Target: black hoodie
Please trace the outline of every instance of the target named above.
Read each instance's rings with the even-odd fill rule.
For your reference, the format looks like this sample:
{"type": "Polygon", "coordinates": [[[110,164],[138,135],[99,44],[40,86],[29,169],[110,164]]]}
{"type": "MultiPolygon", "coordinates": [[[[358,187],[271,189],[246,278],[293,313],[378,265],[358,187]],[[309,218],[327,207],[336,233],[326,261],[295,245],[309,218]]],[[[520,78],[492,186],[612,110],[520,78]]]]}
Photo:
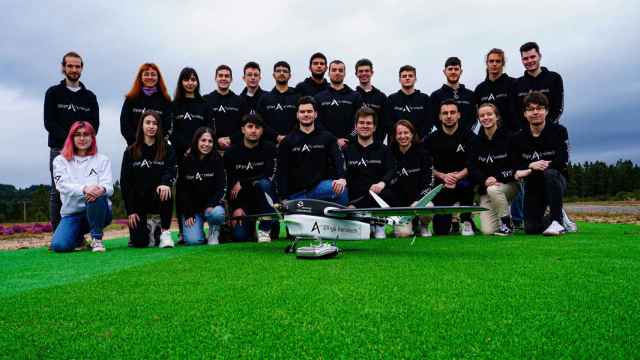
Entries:
{"type": "Polygon", "coordinates": [[[246,187],[253,182],[265,178],[271,181],[274,179],[276,167],[276,146],[271,142],[260,141],[255,148],[249,148],[245,146],[244,142],[240,142],[231,146],[224,154],[224,162],[227,175],[228,188],[232,188],[239,181],[242,187],[246,187]]]}
{"type": "Polygon", "coordinates": [[[486,189],[485,182],[488,177],[494,177],[499,183],[507,183],[515,181],[513,167],[513,160],[511,156],[510,138],[509,131],[500,127],[496,131],[490,140],[482,127],[479,132],[472,140],[471,153],[471,160],[469,164],[469,170],[471,177],[478,185],[478,193],[482,195],[486,193],[486,189]]]}
{"type": "Polygon", "coordinates": [[[353,137],[355,133],[355,115],[357,111],[362,105],[362,98],[358,93],[346,85],[340,90],[336,90],[331,87],[317,94],[315,98],[318,105],[318,120],[321,122],[325,129],[329,131],[338,138],[342,138],[353,137]]]}
{"type": "Polygon", "coordinates": [[[300,96],[294,89],[289,88],[283,94],[274,87],[270,92],[263,94],[258,104],[258,108],[257,112],[262,116],[266,125],[270,128],[278,135],[286,135],[293,129],[297,121],[296,112],[297,114],[297,102],[300,96]]]}
{"type": "Polygon", "coordinates": [[[212,117],[208,104],[201,98],[182,98],[184,99],[174,100],[171,104],[169,112],[169,117],[172,124],[172,130],[169,138],[175,150],[178,163],[181,163],[185,151],[190,147],[195,131],[200,127],[204,126],[212,128],[212,117]]]}
{"type": "Polygon", "coordinates": [[[175,154],[173,148],[167,144],[164,158],[159,160],[155,160],[156,144],[150,146],[145,144],[141,149],[142,157],[137,160],[133,158],[131,148],[125,150],[123,157],[120,180],[122,195],[125,203],[125,207],[128,215],[135,213],[139,213],[149,204],[143,204],[142,201],[151,201],[154,197],[156,189],[159,185],[165,185],[172,188],[176,180],[176,174],[177,170],[175,154]]]}
{"type": "Polygon", "coordinates": [[[160,117],[162,124],[163,135],[166,136],[171,127],[169,122],[168,111],[171,101],[165,98],[160,91],[156,92],[148,96],[143,93],[133,99],[125,98],[121,111],[120,120],[120,130],[122,135],[126,141],[128,146],[132,145],[136,140],[136,134],[139,121],[141,116],[145,111],[154,112],[160,117]]]}
{"type": "Polygon", "coordinates": [[[392,151],[396,160],[396,174],[394,178],[391,182],[392,190],[402,199],[410,202],[401,206],[410,206],[412,202],[419,200],[422,196],[426,195],[432,186],[432,168],[431,159],[422,144],[412,144],[406,153],[402,153],[397,143],[393,142],[391,146],[392,151]]]}
{"type": "Polygon", "coordinates": [[[79,81],[80,89],[77,91],[71,91],[67,87],[64,79],[60,83],[49,88],[46,93],[44,103],[44,125],[49,134],[48,139],[48,146],[52,148],[62,148],[72,124],[77,121],[86,121],[90,123],[97,133],[99,126],[99,109],[96,97],[93,92],[87,89],[83,83],[79,81]]]}
{"type": "MultiPolygon", "coordinates": [[[[441,88],[435,91],[431,94],[432,108],[434,119],[439,119],[440,108],[440,104],[447,99],[453,99],[458,105],[461,116],[459,122],[459,126],[465,129],[473,131],[477,125],[476,102],[475,96],[473,92],[465,87],[463,84],[459,84],[458,89],[454,89],[446,84],[443,84],[441,88]]],[[[437,127],[441,128],[440,121],[435,121],[437,127]]]]}
{"type": "Polygon", "coordinates": [[[345,171],[344,158],[338,147],[336,137],[325,130],[321,130],[316,127],[311,133],[307,134],[298,129],[294,129],[279,145],[277,167],[278,193],[281,198],[303,191],[308,191],[312,189],[323,180],[345,178],[345,171]]]}
{"type": "Polygon", "coordinates": [[[240,122],[243,116],[249,112],[247,105],[242,98],[230,90],[226,95],[221,95],[216,89],[204,97],[205,101],[209,104],[210,110],[213,114],[215,134],[217,138],[224,137],[236,138],[240,133],[240,122]]]}
{"type": "Polygon", "coordinates": [[[178,188],[180,192],[178,198],[180,202],[182,214],[187,218],[192,217],[197,213],[203,213],[206,208],[222,205],[222,201],[226,193],[226,178],[223,161],[216,151],[214,150],[202,159],[195,154],[191,154],[186,157],[179,170],[178,188]]]}
{"type": "Polygon", "coordinates": [[[443,173],[457,172],[469,167],[471,156],[471,141],[475,135],[470,131],[459,127],[452,135],[449,135],[441,129],[437,130],[429,135],[426,139],[424,143],[425,148],[432,158],[433,169],[443,173]]]}
{"type": "Polygon", "coordinates": [[[363,103],[362,105],[369,107],[375,111],[377,116],[377,124],[376,131],[374,135],[374,139],[379,142],[383,141],[385,136],[391,131],[392,124],[387,121],[385,111],[385,107],[387,100],[387,96],[381,91],[375,87],[372,86],[372,90],[367,92],[361,87],[357,85],[356,90],[361,96],[363,103]]]}
{"type": "MultiPolygon", "coordinates": [[[[549,168],[559,170],[568,181],[568,172],[567,168],[569,159],[569,152],[568,154],[569,143],[567,130],[564,126],[547,122],[544,128],[538,137],[534,137],[531,132],[530,127],[525,128],[512,138],[512,155],[516,169],[520,170],[527,169],[530,163],[540,160],[544,160],[551,161],[549,168]]],[[[527,181],[537,178],[541,176],[541,172],[537,171],[533,171],[531,175],[526,177],[527,181]]]]}
{"type": "Polygon", "coordinates": [[[476,97],[476,102],[478,106],[482,105],[484,103],[491,103],[495,105],[500,113],[501,121],[502,122],[501,127],[510,133],[514,133],[520,129],[519,123],[517,123],[513,113],[512,105],[511,92],[515,79],[504,73],[495,81],[489,80],[488,77],[476,87],[474,93],[476,97]]]}
{"type": "Polygon", "coordinates": [[[345,151],[345,162],[347,169],[347,186],[349,194],[349,199],[353,201],[367,194],[369,189],[372,185],[381,181],[385,182],[385,187],[390,186],[391,180],[396,176],[396,161],[391,151],[387,146],[375,141],[364,148],[357,140],[349,144],[345,151]]]}
{"type": "MultiPolygon", "coordinates": [[[[409,120],[415,127],[421,139],[431,132],[434,124],[431,107],[431,102],[428,95],[416,90],[410,95],[406,95],[402,90],[393,94],[389,95],[386,107],[385,108],[387,121],[393,126],[397,121],[402,119],[409,120]]],[[[393,135],[389,134],[390,138],[393,135]]]]}
{"type": "Polygon", "coordinates": [[[549,101],[547,123],[558,123],[563,112],[564,102],[564,93],[562,77],[557,73],[549,70],[545,67],[541,67],[541,73],[536,77],[531,76],[525,71],[523,76],[517,79],[513,85],[512,94],[512,108],[514,113],[519,120],[520,128],[524,129],[529,126],[524,116],[524,99],[531,91],[539,91],[546,95],[549,101]]]}
{"type": "Polygon", "coordinates": [[[311,96],[313,97],[320,92],[330,87],[330,86],[326,79],[323,78],[322,82],[319,84],[314,81],[312,77],[308,77],[303,81],[296,85],[295,90],[301,96],[311,96]]]}
{"type": "Polygon", "coordinates": [[[259,87],[257,89],[253,96],[248,96],[248,89],[249,88],[245,87],[239,96],[243,101],[245,105],[246,109],[246,113],[252,113],[252,114],[257,112],[258,106],[259,101],[263,95],[268,93],[259,87]]]}

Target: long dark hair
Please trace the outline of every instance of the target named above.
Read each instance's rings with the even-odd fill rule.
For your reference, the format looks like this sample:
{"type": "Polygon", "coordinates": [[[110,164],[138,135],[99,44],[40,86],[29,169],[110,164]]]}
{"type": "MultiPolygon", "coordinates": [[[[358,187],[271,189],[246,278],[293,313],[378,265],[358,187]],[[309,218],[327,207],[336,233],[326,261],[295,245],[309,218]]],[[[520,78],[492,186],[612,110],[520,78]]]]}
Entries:
{"type": "Polygon", "coordinates": [[[157,124],[158,128],[155,137],[156,153],[155,151],[154,160],[157,161],[162,160],[166,154],[166,147],[167,145],[164,138],[161,120],[157,113],[150,111],[146,111],[142,113],[138,125],[136,135],[136,141],[128,148],[131,154],[133,159],[138,160],[142,158],[142,148],[145,144],[144,131],[142,130],[144,119],[149,116],[153,117],[157,124]]]}
{"type": "Polygon", "coordinates": [[[216,150],[215,143],[215,133],[211,128],[207,127],[199,127],[194,133],[191,144],[190,151],[191,155],[198,158],[200,154],[198,147],[198,143],[200,139],[205,133],[209,133],[213,140],[214,145],[212,151],[204,157],[210,157],[216,150]]]}
{"type": "Polygon", "coordinates": [[[201,98],[200,89],[200,81],[197,73],[194,68],[189,67],[185,67],[180,72],[174,95],[174,100],[181,100],[185,98],[185,92],[181,81],[191,78],[192,76],[196,79],[198,84],[194,92],[195,98],[199,99],[201,98]]]}

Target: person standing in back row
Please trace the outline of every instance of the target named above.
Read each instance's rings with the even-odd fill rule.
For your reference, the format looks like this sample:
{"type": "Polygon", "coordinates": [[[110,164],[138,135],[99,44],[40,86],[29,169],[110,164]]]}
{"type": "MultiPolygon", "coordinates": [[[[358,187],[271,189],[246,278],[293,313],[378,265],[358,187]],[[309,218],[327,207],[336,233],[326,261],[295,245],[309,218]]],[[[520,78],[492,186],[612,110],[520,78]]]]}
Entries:
{"type": "Polygon", "coordinates": [[[387,101],[387,96],[381,91],[371,84],[371,79],[374,74],[372,61],[363,58],[357,61],[355,67],[355,74],[359,81],[359,85],[356,87],[356,91],[360,94],[364,105],[372,109],[376,112],[378,124],[374,136],[374,140],[382,143],[385,139],[386,136],[390,131],[392,125],[387,122],[384,108],[387,101]]]}
{"type": "MultiPolygon", "coordinates": [[[[460,79],[463,72],[461,61],[458,57],[449,57],[445,62],[443,72],[447,81],[442,87],[431,94],[431,100],[434,105],[433,110],[434,118],[439,117],[439,108],[436,106],[446,99],[453,99],[458,105],[460,112],[460,119],[459,126],[464,129],[472,131],[476,130],[477,124],[476,107],[475,96],[473,92],[460,83],[460,79]]],[[[436,127],[441,128],[443,124],[437,123],[436,127]]]]}
{"type": "MultiPolygon", "coordinates": [[[[385,108],[386,114],[386,119],[389,123],[394,124],[398,121],[404,119],[408,120],[413,124],[421,139],[431,132],[434,125],[431,108],[431,102],[428,95],[415,88],[415,84],[417,79],[416,68],[410,65],[404,65],[399,70],[399,80],[401,87],[396,93],[389,95],[385,108]]],[[[388,134],[390,137],[394,134],[388,134]]]]}
{"type": "Polygon", "coordinates": [[[477,104],[481,104],[490,103],[495,104],[500,115],[501,122],[500,127],[510,134],[514,133],[520,129],[520,124],[517,123],[511,107],[511,92],[515,79],[504,72],[506,61],[505,55],[503,50],[496,48],[492,48],[487,54],[485,58],[486,70],[486,77],[484,81],[477,85],[474,92],[477,104]]]}
{"type": "Polygon", "coordinates": [[[329,84],[324,77],[327,70],[327,59],[325,55],[319,52],[312,54],[309,63],[309,68],[311,76],[306,78],[305,80],[297,84],[295,90],[301,96],[314,96],[318,93],[328,88],[329,84]]]}
{"type": "Polygon", "coordinates": [[[50,206],[50,219],[54,232],[61,219],[60,211],[62,204],[59,193],[55,185],[53,175],[53,160],[59,155],[72,124],[78,121],[85,121],[91,124],[97,134],[99,126],[99,109],[97,99],[93,92],[87,89],[80,79],[83,68],[83,61],[80,55],[75,52],[67,52],[62,59],[62,72],[65,78],[60,83],[49,88],[45,94],[44,107],[44,126],[48,133],[48,145],[50,149],[49,168],[51,175],[50,206]]]}

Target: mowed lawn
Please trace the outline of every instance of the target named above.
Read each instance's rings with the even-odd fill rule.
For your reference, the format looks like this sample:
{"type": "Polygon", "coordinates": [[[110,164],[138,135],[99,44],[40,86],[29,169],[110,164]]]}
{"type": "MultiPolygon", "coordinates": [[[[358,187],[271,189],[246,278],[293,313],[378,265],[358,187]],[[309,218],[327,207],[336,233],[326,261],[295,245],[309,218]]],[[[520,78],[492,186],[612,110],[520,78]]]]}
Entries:
{"type": "Polygon", "coordinates": [[[299,260],[283,253],[286,241],[263,244],[250,243],[164,249],[128,249],[126,238],[108,242],[106,254],[81,253],[55,254],[43,249],[0,252],[0,357],[13,359],[28,358],[296,358],[361,358],[606,358],[625,359],[640,358],[640,227],[632,225],[601,225],[580,223],[580,233],[554,238],[520,235],[507,238],[481,236],[470,238],[456,236],[408,239],[340,243],[345,253],[332,260],[299,260]]]}

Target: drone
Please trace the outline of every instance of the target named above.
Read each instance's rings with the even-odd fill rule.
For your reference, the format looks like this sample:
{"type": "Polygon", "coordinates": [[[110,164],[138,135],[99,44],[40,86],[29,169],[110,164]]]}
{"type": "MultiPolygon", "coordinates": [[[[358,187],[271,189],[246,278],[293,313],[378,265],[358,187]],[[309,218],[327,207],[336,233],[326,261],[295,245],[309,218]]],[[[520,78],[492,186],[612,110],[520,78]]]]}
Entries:
{"type": "Polygon", "coordinates": [[[431,202],[443,187],[442,183],[426,194],[411,207],[391,207],[382,198],[372,191],[369,192],[380,207],[376,208],[351,208],[338,204],[322,200],[311,199],[289,200],[277,205],[266,193],[267,202],[277,211],[275,213],[248,215],[253,218],[278,220],[285,224],[292,243],[284,251],[288,253],[295,253],[298,258],[327,258],[335,256],[342,251],[336,245],[336,240],[370,240],[371,225],[402,224],[410,223],[415,216],[429,216],[439,214],[448,214],[483,211],[488,209],[477,206],[433,206],[431,202]],[[302,240],[312,240],[312,245],[299,248],[298,243],[302,240]]]}

